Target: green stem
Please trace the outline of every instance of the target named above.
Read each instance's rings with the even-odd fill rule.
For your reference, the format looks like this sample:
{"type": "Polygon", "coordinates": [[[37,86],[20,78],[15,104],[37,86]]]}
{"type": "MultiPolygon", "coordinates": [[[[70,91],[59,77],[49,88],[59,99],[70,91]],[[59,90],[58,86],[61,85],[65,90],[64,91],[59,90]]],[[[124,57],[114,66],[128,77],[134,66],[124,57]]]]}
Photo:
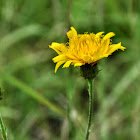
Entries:
{"type": "Polygon", "coordinates": [[[4,126],[1,114],[0,115],[0,126],[2,137],[3,140],[8,140],[7,136],[6,129],[4,126]]]}
{"type": "Polygon", "coordinates": [[[87,127],[85,140],[88,140],[91,127],[92,120],[93,114],[93,79],[88,79],[89,91],[89,111],[88,122],[88,126],[87,127]]]}

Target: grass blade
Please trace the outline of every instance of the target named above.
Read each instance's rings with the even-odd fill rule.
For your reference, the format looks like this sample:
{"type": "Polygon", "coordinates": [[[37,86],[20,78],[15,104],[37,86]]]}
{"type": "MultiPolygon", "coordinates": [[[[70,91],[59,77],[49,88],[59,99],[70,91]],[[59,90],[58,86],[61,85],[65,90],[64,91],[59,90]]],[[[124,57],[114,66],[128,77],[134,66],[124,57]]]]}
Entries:
{"type": "Polygon", "coordinates": [[[14,86],[25,92],[27,94],[38,101],[44,105],[48,107],[55,112],[64,117],[67,117],[66,113],[60,108],[57,106],[53,104],[53,103],[46,99],[40,94],[35,91],[24,83],[20,81],[11,75],[8,74],[1,71],[0,74],[0,78],[4,80],[14,86]]]}
{"type": "Polygon", "coordinates": [[[3,140],[8,140],[7,135],[6,128],[4,126],[1,114],[0,115],[0,127],[3,140]]]}

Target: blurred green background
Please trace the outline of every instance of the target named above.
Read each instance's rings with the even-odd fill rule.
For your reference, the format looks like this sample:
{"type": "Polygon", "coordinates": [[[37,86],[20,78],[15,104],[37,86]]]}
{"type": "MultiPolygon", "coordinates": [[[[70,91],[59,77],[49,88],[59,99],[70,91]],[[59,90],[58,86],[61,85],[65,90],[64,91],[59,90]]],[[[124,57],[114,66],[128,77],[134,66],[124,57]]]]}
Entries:
{"type": "Polygon", "coordinates": [[[48,47],[52,42],[67,42],[66,33],[71,25],[80,33],[105,31],[105,33],[112,31],[117,35],[113,39],[113,43],[121,42],[127,49],[124,51],[117,51],[108,58],[99,61],[99,67],[101,71],[95,79],[94,109],[94,122],[90,136],[90,140],[140,140],[140,0],[85,0],[0,0],[0,86],[3,92],[3,98],[0,102],[0,112],[3,117],[4,123],[7,129],[9,140],[83,140],[85,135],[86,126],[88,115],[88,90],[87,81],[80,76],[79,69],[72,66],[67,69],[59,69],[55,75],[54,70],[55,65],[51,60],[56,54],[53,50],[48,47]]]}

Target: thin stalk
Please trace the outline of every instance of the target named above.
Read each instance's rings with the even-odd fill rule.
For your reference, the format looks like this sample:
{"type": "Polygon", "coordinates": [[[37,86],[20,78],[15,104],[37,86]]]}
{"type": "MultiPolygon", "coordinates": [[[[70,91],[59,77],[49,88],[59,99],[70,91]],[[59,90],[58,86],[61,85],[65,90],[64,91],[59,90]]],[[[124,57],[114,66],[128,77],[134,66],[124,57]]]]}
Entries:
{"type": "Polygon", "coordinates": [[[6,129],[4,126],[1,114],[0,115],[0,128],[2,136],[2,139],[4,140],[8,140],[7,136],[6,129]]]}
{"type": "Polygon", "coordinates": [[[89,111],[88,122],[88,126],[87,127],[85,140],[88,140],[90,131],[91,131],[91,127],[93,115],[93,79],[88,79],[89,91],[89,111]]]}

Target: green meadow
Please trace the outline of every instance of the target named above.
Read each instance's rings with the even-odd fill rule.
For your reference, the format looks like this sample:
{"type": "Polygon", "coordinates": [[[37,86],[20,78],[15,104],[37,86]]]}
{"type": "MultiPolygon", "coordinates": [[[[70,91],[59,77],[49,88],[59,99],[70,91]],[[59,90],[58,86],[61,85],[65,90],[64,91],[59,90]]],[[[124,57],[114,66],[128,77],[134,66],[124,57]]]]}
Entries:
{"type": "MultiPolygon", "coordinates": [[[[116,34],[112,39],[113,43],[117,43],[121,42],[123,46],[127,48],[124,51],[118,50],[108,57],[98,61],[98,65],[100,72],[94,80],[94,101],[93,122],[89,140],[140,140],[140,4],[139,0],[0,0],[0,86],[1,90],[0,111],[7,134],[8,140],[84,140],[88,117],[88,111],[89,101],[87,80],[80,76],[79,67],[71,66],[65,69],[59,68],[56,74],[54,73],[55,65],[51,59],[56,56],[56,52],[49,48],[52,42],[66,43],[68,40],[66,33],[72,25],[76,29],[79,34],[87,33],[96,33],[102,31],[106,33],[113,32],[116,34]]],[[[0,140],[7,140],[2,138],[2,135],[0,132],[0,140]]]]}

